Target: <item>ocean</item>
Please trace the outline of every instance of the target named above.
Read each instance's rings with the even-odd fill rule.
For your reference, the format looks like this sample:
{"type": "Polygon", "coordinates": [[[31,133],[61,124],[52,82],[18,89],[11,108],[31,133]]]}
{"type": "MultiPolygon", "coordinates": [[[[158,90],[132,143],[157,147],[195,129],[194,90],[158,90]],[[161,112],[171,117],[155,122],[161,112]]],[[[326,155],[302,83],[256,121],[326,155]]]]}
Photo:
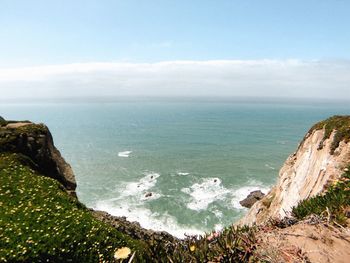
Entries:
{"type": "Polygon", "coordinates": [[[238,220],[248,210],[240,206],[239,201],[245,198],[251,191],[259,189],[265,192],[276,182],[279,170],[285,160],[296,148],[306,132],[316,122],[336,114],[350,114],[350,106],[349,102],[315,101],[298,101],[278,100],[178,98],[129,99],[100,99],[85,101],[63,101],[12,103],[0,102],[0,115],[7,119],[26,120],[45,123],[50,129],[53,135],[55,144],[75,172],[77,183],[77,193],[80,200],[89,207],[109,212],[113,215],[124,216],[131,221],[136,221],[146,228],[166,231],[181,238],[186,234],[200,234],[214,229],[218,230],[238,220]]]}

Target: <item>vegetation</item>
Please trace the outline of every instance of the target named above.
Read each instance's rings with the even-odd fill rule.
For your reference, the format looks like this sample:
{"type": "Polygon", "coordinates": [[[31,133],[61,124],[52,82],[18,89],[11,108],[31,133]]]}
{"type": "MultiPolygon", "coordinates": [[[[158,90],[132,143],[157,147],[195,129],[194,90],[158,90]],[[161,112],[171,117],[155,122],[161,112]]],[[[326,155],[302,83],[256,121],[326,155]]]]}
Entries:
{"type": "Polygon", "coordinates": [[[338,147],[340,142],[342,141],[346,142],[346,143],[350,141],[350,116],[334,116],[327,119],[316,124],[310,129],[309,133],[315,130],[325,129],[325,133],[323,138],[319,146],[319,150],[323,148],[323,142],[327,139],[329,139],[333,131],[336,131],[333,140],[331,147],[331,154],[335,153],[334,152],[338,147]]]}
{"type": "Polygon", "coordinates": [[[344,170],[346,171],[339,180],[329,187],[326,193],[322,195],[318,195],[312,198],[305,200],[301,201],[297,206],[293,208],[293,213],[296,218],[302,219],[309,215],[314,214],[325,216],[330,220],[342,225],[346,225],[346,213],[348,213],[350,205],[350,166],[344,170]]]}
{"type": "MultiPolygon", "coordinates": [[[[25,135],[29,135],[35,136],[41,134],[46,134],[47,132],[47,128],[42,124],[29,124],[31,125],[27,125],[13,129],[1,129],[0,132],[0,151],[4,152],[5,151],[18,151],[16,142],[19,137],[23,137],[24,133],[25,135]]],[[[1,122],[1,118],[0,121],[0,127],[10,123],[17,123],[13,121],[4,121],[2,125],[1,122]]]]}
{"type": "Polygon", "coordinates": [[[225,229],[221,232],[215,232],[199,237],[196,236],[188,237],[184,240],[170,244],[154,243],[151,246],[149,251],[155,260],[152,262],[259,262],[259,259],[254,256],[254,252],[256,248],[257,241],[255,235],[256,230],[254,228],[246,227],[238,227],[232,226],[225,229]]]}
{"type": "Polygon", "coordinates": [[[6,125],[7,124],[6,120],[2,117],[0,115],[0,127],[6,125]]]}
{"type": "Polygon", "coordinates": [[[57,180],[42,176],[25,164],[28,160],[17,154],[1,153],[0,158],[0,262],[44,262],[48,260],[56,262],[98,262],[103,260],[113,262],[115,250],[122,247],[128,247],[133,251],[137,251],[137,257],[141,258],[146,245],[139,241],[135,241],[92,217],[88,210],[74,198],[69,196],[57,180]]]}

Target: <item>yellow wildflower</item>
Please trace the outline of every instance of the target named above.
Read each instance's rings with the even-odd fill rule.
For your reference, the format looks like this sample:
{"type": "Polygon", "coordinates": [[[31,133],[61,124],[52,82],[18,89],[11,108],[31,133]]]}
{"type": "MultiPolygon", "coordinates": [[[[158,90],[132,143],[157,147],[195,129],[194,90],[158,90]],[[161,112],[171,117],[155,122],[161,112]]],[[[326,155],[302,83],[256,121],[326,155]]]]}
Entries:
{"type": "Polygon", "coordinates": [[[192,252],[195,251],[196,248],[195,245],[191,245],[190,248],[191,253],[192,252]]]}
{"type": "Polygon", "coordinates": [[[126,247],[121,247],[123,248],[120,248],[115,251],[114,258],[117,259],[125,259],[129,257],[127,256],[129,256],[131,252],[130,248],[126,247]]]}

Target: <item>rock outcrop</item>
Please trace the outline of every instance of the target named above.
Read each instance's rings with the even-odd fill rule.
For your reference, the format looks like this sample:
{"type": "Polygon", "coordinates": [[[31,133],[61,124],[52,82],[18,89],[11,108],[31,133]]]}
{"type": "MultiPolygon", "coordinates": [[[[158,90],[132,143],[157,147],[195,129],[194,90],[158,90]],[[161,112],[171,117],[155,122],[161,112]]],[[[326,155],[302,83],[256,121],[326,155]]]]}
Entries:
{"type": "Polygon", "coordinates": [[[246,198],[239,202],[243,207],[249,208],[253,206],[253,204],[262,199],[262,198],[266,195],[259,190],[255,190],[257,191],[252,191],[246,198]]]}
{"type": "Polygon", "coordinates": [[[76,182],[71,166],[66,162],[54,145],[51,133],[47,127],[43,124],[37,124],[27,121],[18,122],[6,121],[2,121],[0,125],[0,152],[12,152],[19,153],[26,157],[30,160],[30,164],[38,171],[44,175],[57,180],[65,187],[68,192],[75,196],[76,182]]]}
{"type": "Polygon", "coordinates": [[[349,141],[350,133],[350,116],[335,116],[313,126],[307,134],[299,146],[296,152],[289,156],[279,173],[279,178],[277,183],[263,199],[255,203],[244,217],[237,223],[241,225],[261,224],[272,218],[276,218],[280,219],[286,216],[290,215],[292,208],[302,200],[309,198],[326,191],[328,186],[338,179],[343,174],[346,167],[350,162],[350,145],[349,141]]]}

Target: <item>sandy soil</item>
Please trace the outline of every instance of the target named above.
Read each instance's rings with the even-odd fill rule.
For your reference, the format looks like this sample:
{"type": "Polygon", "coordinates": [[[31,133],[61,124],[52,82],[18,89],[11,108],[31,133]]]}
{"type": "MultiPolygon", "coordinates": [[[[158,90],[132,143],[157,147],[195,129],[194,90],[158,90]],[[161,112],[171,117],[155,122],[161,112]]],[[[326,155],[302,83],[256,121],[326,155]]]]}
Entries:
{"type": "Polygon", "coordinates": [[[257,253],[264,257],[271,262],[288,262],[337,263],[346,263],[350,262],[350,229],[348,228],[335,227],[327,223],[323,223],[311,224],[305,221],[286,228],[266,227],[261,229],[258,235],[259,241],[257,253]]]}

